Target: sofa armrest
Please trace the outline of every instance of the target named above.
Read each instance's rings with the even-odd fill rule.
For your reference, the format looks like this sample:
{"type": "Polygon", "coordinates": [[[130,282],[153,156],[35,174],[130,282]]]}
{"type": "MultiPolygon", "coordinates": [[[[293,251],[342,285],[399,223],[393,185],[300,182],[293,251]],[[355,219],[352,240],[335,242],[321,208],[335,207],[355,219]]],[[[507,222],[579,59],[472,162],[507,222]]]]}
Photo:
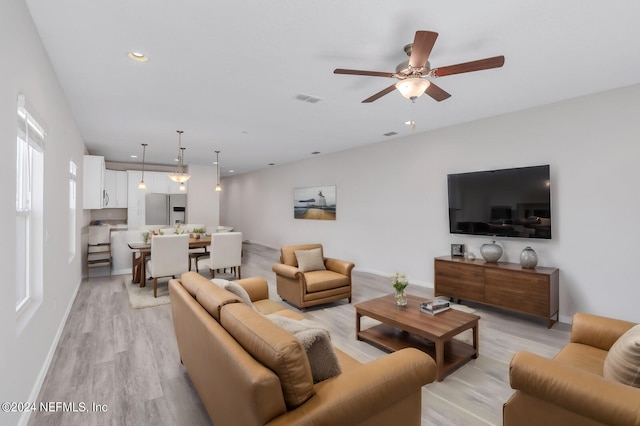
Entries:
{"type": "Polygon", "coordinates": [[[354,263],[342,260],[330,258],[325,258],[325,265],[327,269],[340,274],[351,277],[351,272],[354,267],[354,263]]]}
{"type": "Polygon", "coordinates": [[[360,365],[315,385],[316,394],[299,407],[269,422],[268,426],[292,425],[344,425],[359,424],[405,399],[418,392],[418,400],[421,405],[421,387],[435,380],[436,366],[432,358],[417,349],[409,348],[392,353],[368,363],[360,365]]]}
{"type": "Polygon", "coordinates": [[[608,351],[620,336],[636,324],[626,321],[583,313],[576,313],[573,318],[571,334],[571,342],[576,343],[580,343],[608,351]]]}
{"type": "Polygon", "coordinates": [[[520,391],[570,411],[606,424],[619,425],[631,425],[640,424],[640,389],[607,380],[600,376],[527,352],[518,352],[513,357],[510,364],[510,382],[512,388],[520,391]]]}
{"type": "Polygon", "coordinates": [[[280,263],[275,263],[277,264],[273,264],[272,269],[276,274],[289,278],[295,279],[299,279],[299,274],[303,273],[296,267],[280,263]]]}
{"type": "Polygon", "coordinates": [[[235,282],[243,287],[248,294],[252,302],[256,301],[261,300],[269,299],[269,293],[268,284],[265,278],[253,277],[252,278],[248,278],[236,280],[235,282]]]}

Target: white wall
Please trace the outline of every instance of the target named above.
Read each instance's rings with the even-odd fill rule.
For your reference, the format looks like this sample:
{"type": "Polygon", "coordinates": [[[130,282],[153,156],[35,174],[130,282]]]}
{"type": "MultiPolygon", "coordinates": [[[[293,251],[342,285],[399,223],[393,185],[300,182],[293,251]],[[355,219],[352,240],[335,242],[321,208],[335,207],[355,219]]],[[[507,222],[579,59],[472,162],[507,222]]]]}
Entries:
{"type": "MultiPolygon", "coordinates": [[[[3,236],[0,268],[3,272],[3,279],[0,285],[0,351],[0,401],[34,401],[40,382],[44,377],[44,369],[53,352],[53,344],[63,325],[64,318],[81,280],[81,257],[79,248],[75,259],[68,261],[68,194],[69,160],[73,159],[80,168],[78,179],[79,209],[77,214],[76,247],[81,245],[81,228],[86,224],[88,217],[82,210],[82,171],[84,146],[56,77],[36,31],[25,2],[21,0],[3,1],[0,17],[0,117],[0,138],[3,142],[5,167],[10,167],[2,173],[6,183],[0,186],[0,199],[5,200],[0,209],[0,219],[6,231],[3,236]],[[15,309],[15,235],[13,231],[15,222],[15,196],[16,120],[17,96],[20,91],[26,96],[28,105],[36,112],[47,131],[44,171],[44,285],[41,303],[30,321],[22,330],[18,332],[15,309]]],[[[18,424],[19,413],[0,413],[0,424],[18,424]]]]}
{"type": "Polygon", "coordinates": [[[538,252],[540,266],[560,267],[560,317],[566,323],[574,312],[583,311],[640,322],[637,304],[640,294],[636,271],[636,246],[640,238],[637,216],[640,211],[640,178],[638,174],[640,121],[637,117],[640,106],[640,85],[625,88],[403,138],[224,179],[221,203],[221,222],[241,229],[249,240],[272,247],[295,243],[322,242],[327,255],[355,261],[357,269],[387,275],[398,271],[407,273],[413,283],[433,286],[433,257],[450,254],[450,243],[463,243],[478,256],[480,244],[488,242],[489,238],[453,235],[448,232],[447,173],[547,164],[551,166],[553,240],[497,239],[505,251],[502,261],[518,262],[520,251],[529,244],[538,252]],[[337,184],[337,221],[297,220],[293,218],[293,188],[298,187],[337,184]]]}
{"type": "Polygon", "coordinates": [[[191,177],[188,182],[187,213],[188,216],[187,221],[192,224],[205,224],[210,232],[214,231],[217,227],[219,222],[219,192],[215,192],[216,178],[216,170],[214,166],[192,165],[189,166],[189,173],[191,177]]]}

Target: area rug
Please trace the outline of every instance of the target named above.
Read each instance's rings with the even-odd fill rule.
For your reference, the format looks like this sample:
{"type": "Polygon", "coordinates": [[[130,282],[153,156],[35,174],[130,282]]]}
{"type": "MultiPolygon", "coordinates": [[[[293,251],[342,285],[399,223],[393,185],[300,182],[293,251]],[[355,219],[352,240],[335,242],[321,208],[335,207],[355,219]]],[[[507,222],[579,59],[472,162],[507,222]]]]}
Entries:
{"type": "Polygon", "coordinates": [[[157,289],[157,298],[154,297],[153,290],[153,281],[148,281],[145,287],[141,287],[137,284],[132,283],[130,277],[124,278],[123,283],[124,284],[128,294],[130,306],[135,309],[139,309],[144,308],[158,306],[170,303],[170,300],[168,290],[168,279],[164,279],[158,280],[157,289]]]}

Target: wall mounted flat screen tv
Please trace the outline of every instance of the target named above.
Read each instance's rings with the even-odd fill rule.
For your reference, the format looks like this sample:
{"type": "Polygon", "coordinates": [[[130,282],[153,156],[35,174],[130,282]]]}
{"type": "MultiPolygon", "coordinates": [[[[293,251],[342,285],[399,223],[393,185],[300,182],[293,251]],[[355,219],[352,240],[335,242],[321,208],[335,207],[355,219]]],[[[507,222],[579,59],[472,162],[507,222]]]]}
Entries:
{"type": "Polygon", "coordinates": [[[463,234],[506,237],[551,239],[552,235],[549,165],[473,172],[448,175],[448,195],[450,232],[454,234],[463,234]]]}

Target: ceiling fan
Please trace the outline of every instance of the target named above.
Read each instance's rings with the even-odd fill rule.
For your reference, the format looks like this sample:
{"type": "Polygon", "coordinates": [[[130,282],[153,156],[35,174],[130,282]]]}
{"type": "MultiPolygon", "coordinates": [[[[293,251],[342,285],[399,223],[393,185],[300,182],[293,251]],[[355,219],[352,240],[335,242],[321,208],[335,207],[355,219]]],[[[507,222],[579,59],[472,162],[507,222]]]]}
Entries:
{"type": "Polygon", "coordinates": [[[342,69],[334,69],[334,74],[341,74],[383,77],[394,77],[400,81],[362,101],[362,103],[370,103],[397,89],[403,96],[414,101],[418,97],[425,93],[439,102],[448,99],[451,95],[424,77],[434,78],[457,74],[502,67],[504,63],[504,56],[499,56],[438,68],[431,68],[428,59],[439,33],[428,31],[417,31],[413,43],[405,46],[404,51],[409,56],[408,60],[401,63],[397,66],[395,72],[384,72],[342,69]]]}

